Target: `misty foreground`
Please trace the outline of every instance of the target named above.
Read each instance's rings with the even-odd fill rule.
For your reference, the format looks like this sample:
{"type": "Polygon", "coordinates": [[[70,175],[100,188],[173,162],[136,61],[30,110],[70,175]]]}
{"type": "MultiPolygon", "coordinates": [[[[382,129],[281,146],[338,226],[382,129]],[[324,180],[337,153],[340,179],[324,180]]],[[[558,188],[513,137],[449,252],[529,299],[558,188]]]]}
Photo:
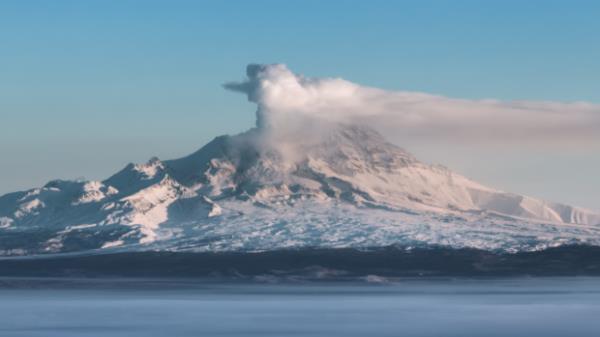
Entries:
{"type": "Polygon", "coordinates": [[[134,281],[121,279],[84,281],[78,280],[51,281],[0,279],[0,335],[7,337],[27,336],[31,337],[144,336],[325,336],[329,337],[376,336],[544,336],[596,336],[600,328],[600,284],[596,278],[535,278],[531,279],[475,280],[409,280],[387,285],[345,284],[276,285],[199,283],[190,281],[134,281]]]}

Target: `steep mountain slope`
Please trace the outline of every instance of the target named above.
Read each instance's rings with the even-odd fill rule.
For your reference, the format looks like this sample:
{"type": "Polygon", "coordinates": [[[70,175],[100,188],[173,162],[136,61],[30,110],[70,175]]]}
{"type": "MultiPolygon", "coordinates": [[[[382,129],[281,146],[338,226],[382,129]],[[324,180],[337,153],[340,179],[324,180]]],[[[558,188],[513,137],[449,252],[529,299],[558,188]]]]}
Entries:
{"type": "Polygon", "coordinates": [[[443,167],[424,164],[402,149],[389,143],[373,130],[355,125],[331,124],[310,138],[281,137],[260,127],[239,135],[218,137],[196,152],[184,158],[164,161],[154,158],[144,164],[131,164],[104,181],[51,181],[43,187],[0,197],[0,251],[5,255],[19,255],[55,252],[89,251],[95,249],[209,251],[236,250],[251,251],[295,247],[370,247],[396,245],[405,247],[437,245],[511,251],[532,250],[572,243],[600,244],[600,213],[495,190],[476,183],[443,167]]]}

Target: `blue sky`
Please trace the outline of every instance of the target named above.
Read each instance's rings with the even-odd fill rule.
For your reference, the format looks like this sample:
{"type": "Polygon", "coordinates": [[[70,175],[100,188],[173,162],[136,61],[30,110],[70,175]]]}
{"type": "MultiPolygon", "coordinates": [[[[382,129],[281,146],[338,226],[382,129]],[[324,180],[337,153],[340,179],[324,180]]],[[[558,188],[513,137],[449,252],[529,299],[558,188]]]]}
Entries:
{"type": "MultiPolygon", "coordinates": [[[[142,162],[155,155],[165,159],[185,155],[219,134],[240,132],[254,124],[254,108],[243,96],[222,90],[221,83],[242,79],[247,62],[284,62],[294,71],[311,76],[338,76],[357,83],[388,89],[421,91],[461,98],[484,98],[600,102],[600,2],[588,1],[151,1],[4,1],[0,2],[0,158],[1,164],[0,193],[41,185],[51,178],[104,178],[131,161],[142,162]]],[[[600,154],[588,151],[495,149],[489,151],[467,147],[408,148],[427,161],[440,162],[478,180],[503,189],[600,209],[600,154]]]]}

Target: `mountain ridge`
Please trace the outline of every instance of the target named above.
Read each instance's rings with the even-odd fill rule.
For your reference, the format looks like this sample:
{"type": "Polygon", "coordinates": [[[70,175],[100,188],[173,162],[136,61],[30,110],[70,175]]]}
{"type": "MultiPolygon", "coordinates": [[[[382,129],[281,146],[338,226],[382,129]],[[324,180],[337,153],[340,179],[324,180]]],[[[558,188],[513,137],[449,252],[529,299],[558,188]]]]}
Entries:
{"type": "Polygon", "coordinates": [[[189,156],[165,161],[154,158],[143,164],[130,164],[104,181],[75,181],[53,180],[41,188],[0,196],[0,251],[4,255],[21,255],[75,251],[122,249],[147,250],[268,250],[271,244],[275,248],[316,246],[353,247],[398,244],[409,247],[429,244],[502,250],[534,250],[543,247],[577,243],[599,244],[600,213],[495,190],[472,181],[442,166],[425,164],[403,149],[388,142],[374,130],[353,124],[326,123],[309,135],[276,132],[266,127],[256,128],[234,136],[219,136],[189,156]],[[489,236],[498,232],[498,239],[489,236]],[[28,243],[27,237],[36,238],[28,243]]]}

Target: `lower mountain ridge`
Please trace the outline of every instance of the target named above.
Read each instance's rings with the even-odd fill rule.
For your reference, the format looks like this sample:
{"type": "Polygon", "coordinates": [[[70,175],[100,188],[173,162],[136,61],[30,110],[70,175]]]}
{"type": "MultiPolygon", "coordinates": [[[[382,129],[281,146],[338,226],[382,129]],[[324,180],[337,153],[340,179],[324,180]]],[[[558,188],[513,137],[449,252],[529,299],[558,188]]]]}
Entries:
{"type": "Polygon", "coordinates": [[[184,158],[164,161],[154,158],[144,164],[130,164],[104,181],[51,181],[42,187],[0,196],[0,254],[5,256],[42,254],[46,253],[164,251],[189,252],[260,252],[287,249],[358,249],[393,246],[404,249],[422,248],[430,246],[503,252],[535,251],[566,245],[600,245],[600,213],[496,190],[472,181],[441,166],[424,164],[404,150],[388,142],[373,130],[357,125],[335,124],[326,128],[316,137],[280,137],[259,126],[239,135],[218,137],[196,152],[184,158]]]}

